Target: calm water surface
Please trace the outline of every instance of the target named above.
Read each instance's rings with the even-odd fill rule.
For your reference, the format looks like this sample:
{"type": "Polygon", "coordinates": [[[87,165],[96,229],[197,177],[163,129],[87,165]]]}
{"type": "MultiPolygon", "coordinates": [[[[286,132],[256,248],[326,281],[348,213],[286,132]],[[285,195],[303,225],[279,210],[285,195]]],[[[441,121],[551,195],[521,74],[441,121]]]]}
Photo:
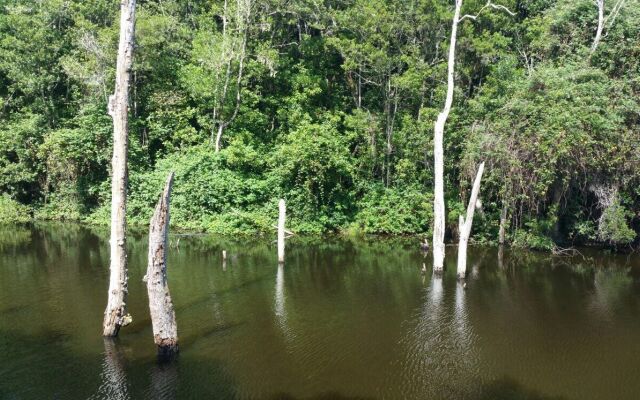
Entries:
{"type": "Polygon", "coordinates": [[[430,264],[413,240],[352,239],[293,239],[288,242],[287,264],[279,268],[271,239],[226,239],[207,236],[181,237],[178,250],[172,248],[169,259],[169,283],[176,308],[181,350],[178,361],[161,364],[156,361],[145,287],[141,280],[146,268],[146,236],[136,234],[129,240],[130,284],[129,308],[134,320],[114,342],[100,337],[108,283],[108,242],[106,232],[70,225],[44,225],[32,228],[0,227],[0,399],[507,399],[640,399],[640,257],[583,250],[582,256],[555,258],[540,254],[492,249],[471,248],[466,290],[455,278],[455,247],[448,248],[447,269],[443,276],[420,275],[422,263],[430,264]],[[220,255],[224,248],[230,258],[224,266],[220,255]]]}

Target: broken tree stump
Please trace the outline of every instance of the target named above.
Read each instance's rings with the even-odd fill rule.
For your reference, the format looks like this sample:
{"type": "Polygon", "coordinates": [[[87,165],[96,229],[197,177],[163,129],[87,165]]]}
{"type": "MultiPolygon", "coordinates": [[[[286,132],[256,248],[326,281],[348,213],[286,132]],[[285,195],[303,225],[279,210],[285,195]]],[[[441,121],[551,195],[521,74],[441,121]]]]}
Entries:
{"type": "Polygon", "coordinates": [[[174,173],[170,172],[165,184],[164,190],[157,204],[150,223],[147,277],[147,285],[150,313],[152,321],[154,341],[158,348],[158,355],[162,358],[169,358],[178,353],[178,343],[177,328],[174,308],[168,287],[166,258],[168,245],[168,233],[170,217],[170,197],[173,181],[174,173]]]}

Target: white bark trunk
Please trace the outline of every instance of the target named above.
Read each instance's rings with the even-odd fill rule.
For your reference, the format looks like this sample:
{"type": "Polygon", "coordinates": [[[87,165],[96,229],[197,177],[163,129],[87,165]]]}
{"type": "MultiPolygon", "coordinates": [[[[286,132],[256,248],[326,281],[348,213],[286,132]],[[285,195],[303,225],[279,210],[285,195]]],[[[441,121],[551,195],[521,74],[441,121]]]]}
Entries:
{"type": "Polygon", "coordinates": [[[484,169],[484,162],[482,162],[479,167],[474,182],[466,213],[466,219],[462,216],[459,217],[459,226],[460,234],[458,252],[458,261],[457,270],[458,278],[462,279],[466,276],[467,247],[472,225],[475,208],[480,188],[481,180],[484,169]]]}
{"type": "Polygon", "coordinates": [[[127,314],[126,301],[128,289],[128,278],[126,248],[126,207],[127,183],[128,113],[128,93],[134,49],[135,9],[136,0],[122,0],[120,11],[120,35],[117,62],[115,92],[109,97],[108,112],[113,120],[112,192],[111,215],[110,260],[110,280],[108,296],[108,303],[104,314],[103,331],[103,336],[117,336],[120,328],[131,322],[131,316],[127,314]]]}
{"type": "Polygon", "coordinates": [[[224,129],[224,125],[221,123],[218,127],[215,143],[215,152],[218,153],[220,149],[220,145],[222,136],[224,129]]]}
{"type": "Polygon", "coordinates": [[[505,202],[501,210],[499,228],[499,244],[502,245],[505,243],[506,232],[507,216],[507,207],[505,202]]]}
{"type": "Polygon", "coordinates": [[[444,166],[443,141],[444,127],[449,115],[452,106],[454,87],[455,50],[457,35],[457,30],[462,2],[462,0],[456,0],[455,10],[453,19],[448,60],[447,87],[447,93],[444,107],[442,111],[438,116],[434,128],[434,215],[433,238],[433,271],[439,272],[443,271],[445,252],[444,236],[445,234],[445,214],[444,191],[444,166]]]}
{"type": "MultiPolygon", "coordinates": [[[[229,58],[223,92],[220,101],[219,111],[214,106],[214,124],[216,121],[216,115],[218,115],[218,130],[216,135],[215,148],[215,152],[218,153],[221,147],[221,140],[223,133],[227,126],[233,122],[237,116],[241,101],[241,86],[244,68],[244,63],[246,56],[246,50],[251,12],[251,1],[244,2],[238,0],[236,12],[236,22],[238,30],[242,32],[242,38],[239,57],[238,55],[238,68],[236,82],[236,97],[234,110],[232,114],[227,120],[223,120],[223,111],[229,85],[232,60],[233,56],[229,58]]],[[[226,43],[227,21],[227,0],[224,4],[223,29],[223,42],[226,43]]]]}
{"type": "Polygon", "coordinates": [[[174,175],[172,171],[168,177],[162,194],[158,202],[150,222],[147,279],[147,285],[150,313],[152,321],[154,341],[158,348],[158,354],[163,357],[168,357],[178,352],[178,343],[177,328],[174,309],[168,286],[166,256],[168,245],[168,233],[170,218],[170,197],[174,175]]]}
{"type": "Polygon", "coordinates": [[[284,263],[285,257],[285,229],[286,209],[286,205],[284,199],[280,199],[279,204],[279,209],[278,228],[277,237],[278,259],[278,263],[284,263]]]}
{"type": "Polygon", "coordinates": [[[598,24],[595,38],[591,49],[591,53],[595,52],[598,46],[601,39],[602,33],[604,26],[604,0],[595,0],[598,8],[598,24]]]}

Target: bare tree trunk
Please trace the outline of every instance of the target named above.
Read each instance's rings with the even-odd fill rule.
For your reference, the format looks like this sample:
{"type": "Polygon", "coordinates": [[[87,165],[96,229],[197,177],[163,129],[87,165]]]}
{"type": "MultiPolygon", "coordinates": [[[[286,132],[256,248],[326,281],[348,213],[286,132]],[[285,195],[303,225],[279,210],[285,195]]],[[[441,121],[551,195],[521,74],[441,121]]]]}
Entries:
{"type": "Polygon", "coordinates": [[[595,37],[591,49],[591,53],[595,52],[599,43],[601,39],[602,33],[604,26],[604,0],[595,0],[598,8],[598,24],[595,37]]]}
{"type": "Polygon", "coordinates": [[[126,202],[128,173],[127,168],[128,130],[128,91],[131,74],[134,46],[135,12],[136,0],[122,0],[120,12],[120,35],[117,61],[115,93],[109,97],[108,112],[113,120],[112,194],[111,212],[110,265],[110,280],[108,296],[108,303],[104,314],[103,331],[103,336],[117,336],[120,328],[131,322],[131,316],[127,313],[126,302],[128,287],[128,278],[126,248],[126,202]]]}
{"type": "MultiPolygon", "coordinates": [[[[246,49],[247,43],[251,9],[251,0],[245,2],[241,1],[237,1],[236,22],[240,31],[242,31],[242,38],[240,52],[238,59],[239,64],[237,73],[236,86],[236,97],[234,110],[231,116],[224,122],[222,112],[226,98],[230,78],[231,66],[231,58],[228,62],[226,78],[221,100],[219,115],[218,129],[215,142],[215,152],[218,153],[221,146],[221,139],[224,131],[228,125],[234,121],[238,113],[241,100],[241,86],[244,68],[244,63],[246,56],[246,49]]],[[[223,39],[226,33],[226,29],[227,19],[226,15],[227,11],[227,1],[225,0],[223,23],[223,39]]],[[[215,109],[213,114],[216,115],[215,109]]]]}
{"type": "Polygon", "coordinates": [[[459,22],[467,18],[475,20],[482,11],[489,8],[497,9],[506,11],[509,15],[516,15],[504,6],[494,4],[489,0],[479,11],[477,15],[465,15],[460,18],[460,13],[462,5],[462,0],[456,0],[455,9],[452,24],[448,59],[447,82],[447,90],[444,108],[438,116],[434,128],[434,216],[433,239],[433,268],[434,272],[439,272],[443,270],[445,251],[444,237],[445,233],[444,176],[443,133],[444,135],[444,127],[449,115],[452,106],[454,87],[455,49],[457,37],[457,30],[459,22]]]}
{"type": "Polygon", "coordinates": [[[149,305],[155,343],[158,347],[158,354],[162,357],[170,357],[178,352],[178,343],[177,328],[174,309],[168,286],[166,256],[168,245],[168,233],[170,218],[170,197],[174,175],[172,171],[168,177],[162,194],[158,202],[150,222],[147,279],[147,288],[149,300],[149,305]]]}
{"type": "Polygon", "coordinates": [[[279,204],[279,209],[278,228],[277,237],[278,259],[278,263],[284,263],[285,257],[285,229],[286,209],[286,205],[284,199],[280,199],[279,204]]]}
{"type": "Polygon", "coordinates": [[[225,127],[223,122],[218,125],[218,128],[215,141],[215,152],[218,153],[220,149],[220,144],[222,136],[225,127]]]}
{"type": "Polygon", "coordinates": [[[445,252],[444,236],[445,234],[445,215],[444,192],[444,166],[443,141],[444,127],[452,106],[454,85],[455,49],[460,11],[462,4],[462,0],[456,0],[455,10],[452,25],[448,61],[447,86],[447,93],[444,108],[437,118],[434,129],[434,211],[433,244],[433,271],[438,272],[443,271],[445,252]]]}
{"type": "Polygon", "coordinates": [[[460,234],[458,252],[458,261],[457,270],[458,278],[463,279],[466,274],[467,250],[468,241],[471,231],[474,213],[475,208],[480,188],[481,180],[484,169],[484,162],[482,162],[479,167],[474,182],[466,213],[466,219],[461,215],[459,218],[459,228],[460,234]]]}
{"type": "Polygon", "coordinates": [[[502,207],[500,216],[499,231],[499,244],[502,245],[505,243],[506,230],[507,218],[507,214],[508,210],[507,207],[506,202],[504,202],[502,207]]]}

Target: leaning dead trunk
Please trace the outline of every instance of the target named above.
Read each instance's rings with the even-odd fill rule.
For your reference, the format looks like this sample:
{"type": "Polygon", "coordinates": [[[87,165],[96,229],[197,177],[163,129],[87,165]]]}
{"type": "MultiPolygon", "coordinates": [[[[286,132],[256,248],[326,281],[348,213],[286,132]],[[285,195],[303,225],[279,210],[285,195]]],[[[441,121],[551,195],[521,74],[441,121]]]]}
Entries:
{"type": "Polygon", "coordinates": [[[128,98],[128,91],[130,79],[134,46],[135,0],[122,0],[120,12],[120,35],[117,61],[115,93],[109,97],[108,112],[113,120],[112,188],[110,254],[110,280],[108,296],[108,303],[104,314],[103,331],[103,336],[117,336],[120,328],[130,323],[131,317],[127,313],[126,303],[128,288],[128,279],[126,249],[126,188],[127,184],[128,98]]]}
{"type": "Polygon", "coordinates": [[[168,245],[168,232],[170,217],[170,196],[174,175],[172,171],[167,178],[164,190],[158,202],[150,223],[149,240],[148,265],[146,278],[150,312],[153,329],[154,341],[158,348],[158,354],[163,357],[170,356],[178,352],[178,343],[177,328],[174,309],[168,286],[166,256],[168,245]]]}
{"type": "Polygon", "coordinates": [[[279,209],[278,228],[277,237],[278,259],[278,263],[284,263],[285,255],[285,229],[286,209],[286,205],[284,199],[280,199],[279,204],[279,209]]]}
{"type": "Polygon", "coordinates": [[[458,261],[457,270],[458,278],[464,278],[466,274],[467,248],[469,238],[471,231],[474,212],[478,196],[484,168],[484,162],[479,166],[472,190],[471,197],[470,197],[465,218],[461,215],[459,218],[459,228],[460,234],[458,252],[458,261]]]}
{"type": "Polygon", "coordinates": [[[434,128],[434,216],[433,239],[433,271],[438,272],[443,271],[445,252],[444,236],[445,234],[445,214],[444,191],[444,165],[443,142],[444,127],[449,115],[452,106],[454,87],[455,45],[456,45],[457,31],[462,0],[456,0],[455,12],[453,18],[448,60],[447,87],[447,93],[444,107],[442,111],[438,116],[434,128]]]}

